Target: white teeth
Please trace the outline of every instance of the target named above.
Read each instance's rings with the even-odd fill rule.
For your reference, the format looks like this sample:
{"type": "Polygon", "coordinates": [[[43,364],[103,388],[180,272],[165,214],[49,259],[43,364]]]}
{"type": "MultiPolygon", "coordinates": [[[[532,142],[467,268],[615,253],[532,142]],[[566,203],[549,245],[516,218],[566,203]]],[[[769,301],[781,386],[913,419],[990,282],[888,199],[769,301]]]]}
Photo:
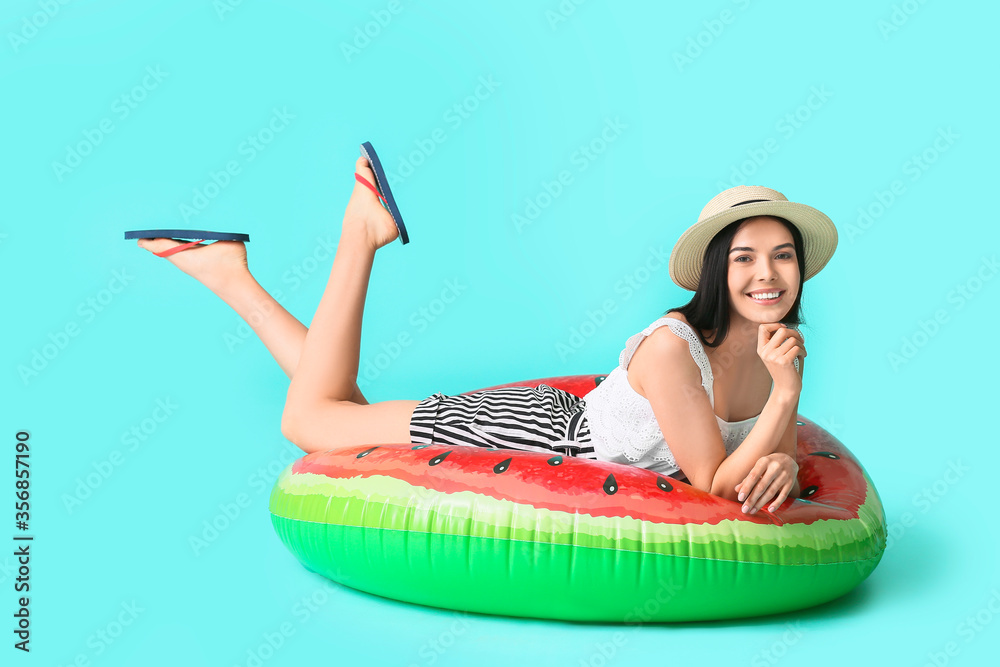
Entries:
{"type": "Polygon", "coordinates": [[[755,300],[768,300],[776,298],[780,295],[780,292],[772,292],[770,293],[764,293],[753,295],[749,295],[755,300]]]}

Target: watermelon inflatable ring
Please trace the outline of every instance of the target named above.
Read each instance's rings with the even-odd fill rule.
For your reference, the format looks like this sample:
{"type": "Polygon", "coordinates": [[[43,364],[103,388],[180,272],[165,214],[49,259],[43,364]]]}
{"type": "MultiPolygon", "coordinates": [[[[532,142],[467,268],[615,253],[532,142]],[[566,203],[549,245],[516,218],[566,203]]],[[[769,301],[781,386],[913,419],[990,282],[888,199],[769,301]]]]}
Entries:
{"type": "MultiPolygon", "coordinates": [[[[862,466],[837,439],[800,415],[798,425],[799,498],[789,498],[773,513],[742,514],[740,505],[648,469],[548,453],[466,446],[391,444],[353,447],[309,454],[292,463],[278,477],[268,502],[273,525],[282,542],[308,569],[350,587],[389,598],[449,609],[522,617],[624,623],[726,619],[790,611],[823,603],[844,595],[865,579],[879,563],[886,545],[886,520],[877,491],[862,466]]],[[[583,396],[605,376],[577,375],[498,385],[492,388],[546,384],[583,396]]]]}

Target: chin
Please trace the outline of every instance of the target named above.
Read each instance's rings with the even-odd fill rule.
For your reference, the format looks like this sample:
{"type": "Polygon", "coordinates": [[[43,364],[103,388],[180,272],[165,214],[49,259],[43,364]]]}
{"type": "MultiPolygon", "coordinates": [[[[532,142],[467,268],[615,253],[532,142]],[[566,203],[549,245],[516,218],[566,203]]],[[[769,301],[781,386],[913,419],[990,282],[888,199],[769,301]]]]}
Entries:
{"type": "Polygon", "coordinates": [[[771,314],[759,312],[754,312],[736,311],[742,318],[752,323],[756,326],[766,323],[776,323],[780,322],[788,316],[789,311],[779,312],[776,311],[771,314]]]}

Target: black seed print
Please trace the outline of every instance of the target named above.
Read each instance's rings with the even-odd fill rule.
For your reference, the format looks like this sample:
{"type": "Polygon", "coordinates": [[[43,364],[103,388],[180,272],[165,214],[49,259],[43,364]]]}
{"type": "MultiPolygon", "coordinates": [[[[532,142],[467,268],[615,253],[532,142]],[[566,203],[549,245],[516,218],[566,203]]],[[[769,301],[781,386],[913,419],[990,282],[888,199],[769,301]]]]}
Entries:
{"type": "Polygon", "coordinates": [[[551,466],[556,466],[562,463],[563,458],[560,454],[560,456],[555,456],[549,459],[548,459],[547,463],[551,466]]]}
{"type": "Polygon", "coordinates": [[[422,445],[417,445],[411,448],[411,450],[416,450],[425,448],[431,445],[427,444],[420,444],[422,445]]]}
{"type": "Polygon", "coordinates": [[[674,488],[662,477],[658,476],[656,482],[657,485],[661,490],[669,492],[674,488]]]}
{"type": "Polygon", "coordinates": [[[809,455],[822,456],[831,459],[840,459],[839,456],[830,452],[823,451],[821,452],[814,452],[809,455]]]}
{"type": "Polygon", "coordinates": [[[800,498],[807,498],[812,496],[818,491],[818,487],[816,485],[812,485],[805,488],[800,494],[800,498]]]}
{"type": "Polygon", "coordinates": [[[452,450],[450,450],[441,454],[440,454],[429,461],[429,466],[434,466],[442,462],[448,454],[450,454],[452,450]]]}
{"type": "Polygon", "coordinates": [[[603,375],[595,377],[595,386],[599,385],[601,382],[607,378],[607,375],[603,375]]]}
{"type": "Polygon", "coordinates": [[[801,425],[805,425],[804,423],[800,421],[796,421],[796,425],[803,426],[801,425]]]}
{"type": "Polygon", "coordinates": [[[494,473],[498,473],[497,474],[505,472],[509,468],[512,458],[507,458],[496,465],[493,469],[494,473]]]}
{"type": "Polygon", "coordinates": [[[609,495],[612,495],[616,493],[618,489],[618,486],[613,474],[609,474],[609,475],[605,481],[603,487],[604,491],[609,495]]]}
{"type": "Polygon", "coordinates": [[[368,449],[360,453],[355,457],[359,459],[362,458],[366,456],[373,451],[379,447],[377,446],[368,449]]]}

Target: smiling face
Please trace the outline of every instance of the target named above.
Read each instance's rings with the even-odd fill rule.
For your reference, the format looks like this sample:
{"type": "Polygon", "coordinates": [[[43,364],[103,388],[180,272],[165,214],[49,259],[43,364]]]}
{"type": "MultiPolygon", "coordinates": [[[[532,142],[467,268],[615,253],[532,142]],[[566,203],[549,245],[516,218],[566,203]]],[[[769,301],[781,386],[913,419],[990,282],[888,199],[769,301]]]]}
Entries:
{"type": "Polygon", "coordinates": [[[755,324],[767,322],[778,322],[790,311],[798,294],[800,282],[800,274],[792,234],[780,221],[762,216],[746,220],[734,236],[727,259],[731,325],[742,321],[755,324]],[[758,300],[750,297],[748,293],[768,293],[772,297],[775,292],[779,293],[776,298],[758,300]]]}

